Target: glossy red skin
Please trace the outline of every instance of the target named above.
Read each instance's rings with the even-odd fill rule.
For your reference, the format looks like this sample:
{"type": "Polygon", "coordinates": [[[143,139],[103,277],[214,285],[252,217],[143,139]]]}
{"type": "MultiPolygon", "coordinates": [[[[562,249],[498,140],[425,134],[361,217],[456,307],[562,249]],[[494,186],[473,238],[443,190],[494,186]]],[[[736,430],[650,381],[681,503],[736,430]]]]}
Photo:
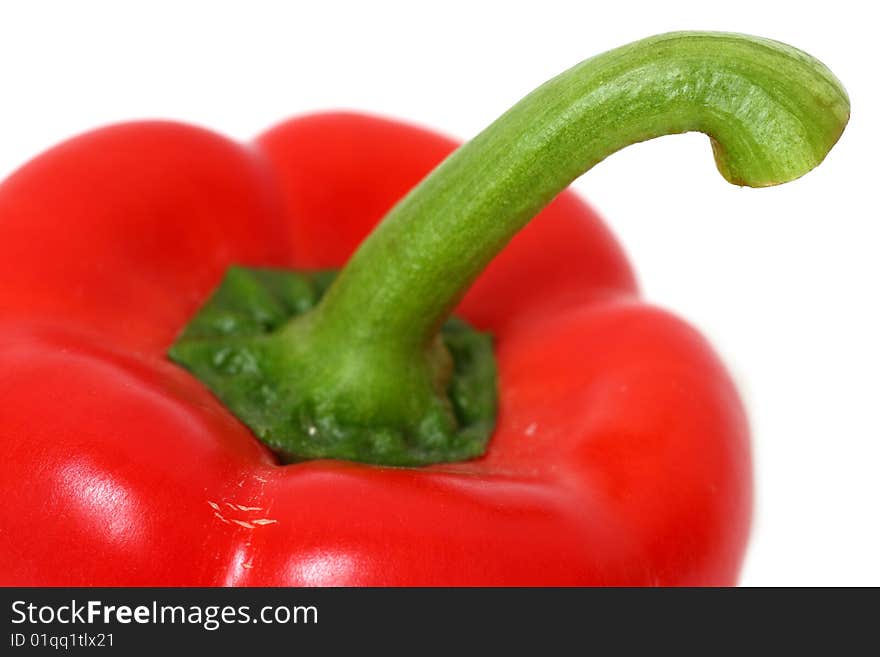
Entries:
{"type": "Polygon", "coordinates": [[[352,114],[324,114],[288,121],[246,147],[204,130],[171,123],[134,123],[98,130],[60,145],[25,166],[0,186],[0,581],[3,585],[707,585],[735,583],[747,540],[751,503],[751,470],[746,420],[731,380],[705,340],[678,319],[639,301],[632,272],[614,239],[591,209],[570,192],[564,193],[519,235],[473,287],[457,312],[496,336],[501,390],[499,423],[486,456],[472,462],[399,470],[327,460],[282,466],[197,380],[165,359],[166,348],[232,263],[303,268],[340,266],[390,206],[456,146],[451,140],[406,125],[352,114]]]}

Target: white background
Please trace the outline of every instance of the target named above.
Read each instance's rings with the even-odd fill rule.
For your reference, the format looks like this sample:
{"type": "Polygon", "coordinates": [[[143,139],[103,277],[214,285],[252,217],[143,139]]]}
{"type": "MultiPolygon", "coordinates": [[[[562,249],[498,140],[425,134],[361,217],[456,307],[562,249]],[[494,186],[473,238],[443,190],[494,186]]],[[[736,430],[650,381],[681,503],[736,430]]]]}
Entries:
{"type": "Polygon", "coordinates": [[[89,128],[122,119],[164,117],[198,123],[244,140],[285,117],[315,109],[354,108],[405,118],[463,138],[473,135],[534,86],[584,58],[650,34],[679,29],[709,29],[753,33],[788,42],[822,59],[848,87],[854,115],[843,139],[821,167],[801,180],[778,188],[755,190],[731,187],[715,172],[707,138],[697,134],[668,137],[627,149],[598,166],[574,185],[605,215],[631,256],[648,299],[681,313],[710,337],[735,374],[751,414],[757,481],[756,519],[742,582],[749,585],[880,585],[880,416],[878,412],[880,241],[876,204],[878,139],[877,38],[863,2],[644,2],[410,2],[171,3],[167,2],[4,2],[0,11],[0,178],[52,143],[89,128]]]}

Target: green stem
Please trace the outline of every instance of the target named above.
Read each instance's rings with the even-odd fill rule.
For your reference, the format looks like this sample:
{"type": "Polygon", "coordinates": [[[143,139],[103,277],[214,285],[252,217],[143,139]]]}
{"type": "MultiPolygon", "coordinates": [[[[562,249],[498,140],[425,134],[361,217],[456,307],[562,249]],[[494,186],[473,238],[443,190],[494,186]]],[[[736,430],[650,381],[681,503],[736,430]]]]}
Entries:
{"type": "Polygon", "coordinates": [[[797,178],[819,164],[842,133],[850,110],[843,87],[825,66],[806,54],[779,42],[733,34],[709,33],[671,33],[639,41],[584,61],[538,88],[451,156],[397,205],[357,251],[321,304],[321,322],[327,329],[347,336],[406,344],[426,344],[484,267],[533,216],[574,180],[597,163],[627,145],[667,134],[700,131],[711,136],[718,168],[731,183],[758,187],[778,184],[797,178]]]}
{"type": "Polygon", "coordinates": [[[538,88],[470,142],[462,146],[401,201],[366,240],[322,298],[324,279],[284,272],[231,270],[219,291],[173,347],[170,356],[193,371],[285,460],[334,457],[391,465],[415,465],[472,458],[483,452],[493,429],[496,405],[495,372],[490,340],[457,321],[443,323],[472,282],[512,236],[579,175],[626,145],[667,134],[696,130],[710,134],[719,171],[735,185],[767,186],[795,179],[819,164],[840,136],[849,116],[848,98],[840,84],[822,64],[798,50],[776,42],[733,34],[674,33],[642,40],[585,61],[538,88]]]}

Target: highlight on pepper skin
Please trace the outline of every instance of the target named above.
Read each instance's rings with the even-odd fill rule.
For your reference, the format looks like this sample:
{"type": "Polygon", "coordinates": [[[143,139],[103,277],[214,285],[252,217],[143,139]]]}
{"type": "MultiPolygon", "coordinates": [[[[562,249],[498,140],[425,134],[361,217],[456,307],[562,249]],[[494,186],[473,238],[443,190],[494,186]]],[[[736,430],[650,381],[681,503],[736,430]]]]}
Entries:
{"type": "Polygon", "coordinates": [[[5,459],[0,467],[0,584],[69,586],[520,585],[735,585],[750,532],[752,475],[747,418],[730,376],[710,345],[688,323],[640,299],[632,267],[608,227],[568,185],[612,153],[646,139],[694,130],[708,134],[720,174],[734,184],[759,187],[792,181],[819,164],[841,135],[849,117],[848,95],[830,71],[807,54],[773,40],[728,33],[682,32],[650,37],[586,60],[537,88],[465,145],[404,123],[353,113],[320,113],[287,120],[245,145],[199,127],[162,121],[124,123],[82,134],[38,156],[0,184],[0,391],[5,459]]]}

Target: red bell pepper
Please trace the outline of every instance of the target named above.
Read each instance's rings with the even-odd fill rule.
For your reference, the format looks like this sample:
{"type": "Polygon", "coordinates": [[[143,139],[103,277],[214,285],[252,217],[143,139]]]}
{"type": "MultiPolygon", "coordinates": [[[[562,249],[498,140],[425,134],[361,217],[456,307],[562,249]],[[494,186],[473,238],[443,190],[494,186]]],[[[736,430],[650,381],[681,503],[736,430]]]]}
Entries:
{"type": "MultiPolygon", "coordinates": [[[[198,128],[157,121],[104,128],[68,141],[32,161],[0,185],[0,548],[0,583],[7,585],[372,585],[733,584],[740,568],[750,522],[751,472],[746,418],[732,383],[710,346],[686,323],[639,300],[633,273],[612,235],[587,205],[563,187],[586,169],[629,142],[697,129],[711,134],[720,171],[733,183],[759,186],[791,180],[818,164],[842,132],[849,113],[845,92],[816,60],[775,42],[722,34],[674,34],[648,39],[587,61],[542,86],[465,147],[419,128],[354,114],[323,114],[290,120],[245,146],[198,128]],[[196,378],[166,354],[232,265],[307,270],[346,266],[325,296],[277,330],[296,337],[280,357],[242,346],[235,372],[281,370],[282,390],[230,390],[196,378]],[[448,351],[435,337],[450,310],[493,337],[498,376],[497,425],[458,453],[460,403],[451,404],[448,351]],[[305,430],[272,416],[261,424],[256,394],[270,401],[283,394],[310,409],[305,430]],[[343,433],[313,452],[308,439],[340,418],[343,433]],[[420,415],[428,406],[439,424],[423,435],[420,415]]],[[[186,354],[174,358],[199,374],[186,354]]],[[[246,345],[276,343],[259,336],[246,345]]]]}

